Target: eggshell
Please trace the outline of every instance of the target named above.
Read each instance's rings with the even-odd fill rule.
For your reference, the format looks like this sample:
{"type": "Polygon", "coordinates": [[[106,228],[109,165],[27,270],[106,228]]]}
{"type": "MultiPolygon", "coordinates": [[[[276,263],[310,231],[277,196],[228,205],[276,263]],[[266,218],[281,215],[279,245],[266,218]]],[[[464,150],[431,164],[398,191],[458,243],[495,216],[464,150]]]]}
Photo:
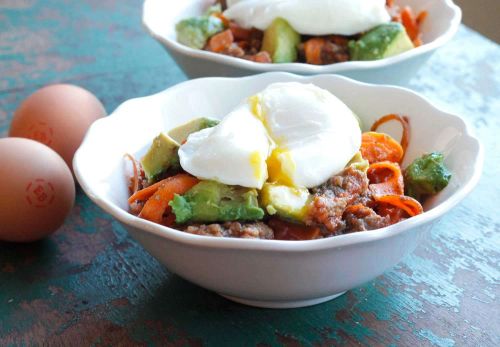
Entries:
{"type": "Polygon", "coordinates": [[[0,142],[0,156],[1,160],[0,171],[0,241],[28,242],[40,239],[57,230],[63,223],[74,203],[75,195],[75,187],[72,174],[65,162],[58,154],[48,147],[32,140],[20,138],[2,138],[0,142]]]}
{"type": "Polygon", "coordinates": [[[15,112],[8,136],[28,138],[43,143],[56,151],[64,159],[68,166],[72,169],[72,160],[75,152],[80,145],[87,130],[94,121],[106,115],[106,111],[100,101],[88,91],[78,86],[63,84],[58,84],[45,87],[35,92],[26,99],[15,112]]]}

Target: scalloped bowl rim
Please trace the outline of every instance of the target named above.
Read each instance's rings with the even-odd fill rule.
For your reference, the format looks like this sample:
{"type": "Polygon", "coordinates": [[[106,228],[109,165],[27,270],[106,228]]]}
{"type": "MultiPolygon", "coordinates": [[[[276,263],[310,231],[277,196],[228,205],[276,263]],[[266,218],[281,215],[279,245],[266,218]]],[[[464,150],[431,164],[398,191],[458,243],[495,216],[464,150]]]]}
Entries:
{"type": "Polygon", "coordinates": [[[156,0],[145,0],[143,4],[143,10],[142,23],[150,35],[162,43],[170,49],[184,55],[207,60],[214,62],[223,63],[233,67],[260,72],[285,71],[294,73],[311,74],[316,74],[335,73],[349,71],[382,68],[398,63],[411,58],[423,55],[442,46],[452,39],[458,30],[462,16],[462,10],[451,0],[441,0],[453,13],[446,31],[432,41],[424,44],[411,50],[395,56],[378,60],[370,61],[351,61],[326,65],[315,65],[303,63],[286,63],[280,64],[264,63],[260,63],[202,50],[191,48],[167,37],[160,35],[148,24],[148,14],[150,3],[156,0]]]}
{"type": "Polygon", "coordinates": [[[112,114],[93,123],[87,133],[73,160],[74,173],[82,188],[92,201],[123,224],[133,227],[144,232],[152,233],[163,238],[194,246],[225,249],[249,249],[265,251],[275,251],[302,252],[349,246],[356,244],[372,242],[387,238],[394,237],[401,233],[408,232],[418,227],[426,224],[442,216],[465,198],[477,184],[481,175],[484,159],[483,147],[480,142],[472,133],[468,125],[459,116],[451,114],[436,107],[427,99],[414,91],[401,87],[363,83],[343,76],[331,75],[302,76],[284,72],[271,72],[251,76],[235,78],[221,77],[208,77],[183,82],[156,94],[144,97],[131,99],[121,104],[112,114]],[[357,87],[404,91],[420,102],[426,104],[444,117],[455,120],[463,131],[463,136],[475,141],[478,149],[473,166],[473,174],[467,182],[443,202],[422,214],[387,227],[373,230],[347,234],[316,240],[294,241],[210,237],[191,234],[161,225],[136,217],[107,199],[97,195],[82,173],[79,157],[88,145],[90,136],[95,129],[105,126],[109,122],[114,122],[119,117],[120,113],[132,103],[146,101],[150,98],[156,98],[186,86],[194,81],[211,80],[249,80],[270,77],[283,77],[296,81],[313,83],[316,78],[325,78],[341,80],[357,87]]]}

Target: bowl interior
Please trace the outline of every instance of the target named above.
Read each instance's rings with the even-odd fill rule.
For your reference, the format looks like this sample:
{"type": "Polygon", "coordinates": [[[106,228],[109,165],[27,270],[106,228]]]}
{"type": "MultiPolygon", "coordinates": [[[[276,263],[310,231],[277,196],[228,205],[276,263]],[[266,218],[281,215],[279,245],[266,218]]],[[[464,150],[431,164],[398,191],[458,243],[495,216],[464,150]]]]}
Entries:
{"type": "MultiPolygon", "coordinates": [[[[395,87],[370,85],[357,82],[339,76],[325,75],[310,77],[301,77],[285,73],[269,73],[251,77],[234,79],[226,78],[208,78],[189,81],[152,96],[130,100],[121,105],[112,115],[93,124],[75,158],[74,166],[78,178],[87,193],[96,201],[127,211],[128,185],[126,171],[129,170],[123,154],[130,153],[139,158],[149,146],[153,138],[161,131],[166,131],[191,119],[203,116],[221,118],[237,105],[245,98],[259,92],[271,83],[290,81],[315,84],[330,91],[346,103],[361,119],[366,131],[378,117],[391,113],[408,115],[411,123],[411,134],[410,143],[403,167],[421,154],[433,151],[440,151],[444,153],[447,165],[453,173],[453,177],[448,187],[424,206],[427,211],[449,199],[472,181],[480,167],[480,146],[477,140],[468,134],[466,126],[460,118],[448,114],[437,109],[424,99],[411,91],[395,87]]],[[[396,123],[380,129],[398,138],[401,131],[396,123]]]]}
{"type": "MultiPolygon", "coordinates": [[[[214,0],[195,0],[175,1],[153,0],[146,0],[144,8],[144,20],[147,26],[158,36],[176,42],[176,37],[175,26],[180,20],[201,14],[210,5],[214,3],[214,0]]],[[[429,43],[435,40],[444,34],[451,27],[451,22],[455,16],[455,11],[450,0],[396,0],[395,3],[401,6],[409,6],[417,12],[424,11],[428,11],[428,16],[422,26],[422,38],[425,43],[429,43]]]]}

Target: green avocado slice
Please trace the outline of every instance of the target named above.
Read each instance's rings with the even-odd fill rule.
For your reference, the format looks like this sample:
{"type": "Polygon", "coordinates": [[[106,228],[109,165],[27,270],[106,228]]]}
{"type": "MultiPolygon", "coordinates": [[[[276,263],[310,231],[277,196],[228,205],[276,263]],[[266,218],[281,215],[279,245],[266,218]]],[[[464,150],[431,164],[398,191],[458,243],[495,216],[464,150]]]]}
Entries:
{"type": "Polygon", "coordinates": [[[415,48],[413,44],[406,32],[405,28],[399,23],[392,22],[390,23],[382,24],[367,32],[357,41],[349,41],[349,49],[351,57],[351,60],[359,60],[363,61],[376,60],[390,57],[415,48]]]}
{"type": "Polygon", "coordinates": [[[210,37],[223,30],[224,30],[224,23],[218,17],[212,16],[199,16],[186,19],[179,22],[176,26],[177,40],[181,43],[189,47],[197,49],[203,49],[207,41],[210,37]]]}
{"type": "Polygon", "coordinates": [[[198,118],[190,121],[171,130],[168,133],[169,136],[180,144],[181,144],[187,140],[188,136],[192,133],[208,128],[216,126],[219,122],[219,120],[209,118],[201,117],[203,118],[198,118]]]}
{"type": "Polygon", "coordinates": [[[264,34],[262,47],[262,51],[266,51],[270,54],[273,63],[289,63],[297,61],[298,50],[297,47],[300,42],[300,36],[290,25],[284,18],[276,18],[265,31],[264,34]]]}
{"type": "Polygon", "coordinates": [[[259,220],[264,217],[264,211],[258,206],[258,194],[256,190],[237,186],[229,186],[213,181],[201,181],[182,196],[176,194],[173,200],[169,203],[176,218],[176,223],[196,222],[203,223],[233,221],[250,221],[259,220]]]}
{"type": "Polygon", "coordinates": [[[444,157],[442,153],[438,152],[432,152],[414,160],[406,169],[404,173],[404,182],[406,194],[418,200],[422,199],[422,197],[436,194],[445,188],[448,184],[452,176],[450,172],[444,163],[444,157]]]}
{"type": "Polygon", "coordinates": [[[149,182],[155,181],[158,176],[167,170],[173,167],[179,167],[179,158],[177,153],[180,146],[180,144],[165,133],[160,133],[154,140],[148,151],[141,160],[142,167],[149,182]]]}

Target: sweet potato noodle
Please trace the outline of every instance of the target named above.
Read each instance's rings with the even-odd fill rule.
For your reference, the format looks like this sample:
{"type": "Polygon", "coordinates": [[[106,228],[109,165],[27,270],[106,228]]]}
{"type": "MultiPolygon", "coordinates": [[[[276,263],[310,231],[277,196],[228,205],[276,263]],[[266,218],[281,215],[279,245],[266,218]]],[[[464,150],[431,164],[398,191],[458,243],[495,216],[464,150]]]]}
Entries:
{"type": "Polygon", "coordinates": [[[193,234],[220,237],[254,238],[288,240],[307,240],[323,238],[342,234],[382,228],[422,213],[423,209],[419,201],[404,195],[404,181],[400,165],[408,145],[410,130],[408,117],[391,114],[381,118],[374,123],[370,132],[363,133],[360,151],[362,158],[358,158],[356,162],[348,164],[344,170],[321,185],[309,190],[310,196],[302,223],[292,221],[272,215],[267,215],[260,221],[229,221],[218,223],[202,224],[196,223],[176,224],[176,218],[169,204],[176,194],[183,195],[201,181],[183,171],[170,173],[155,183],[151,183],[146,180],[142,169],[132,156],[127,155],[134,165],[134,173],[130,180],[130,196],[128,200],[130,212],[144,219],[193,234]],[[401,144],[388,135],[376,132],[380,125],[390,121],[396,121],[402,124],[403,130],[401,144]]]}

